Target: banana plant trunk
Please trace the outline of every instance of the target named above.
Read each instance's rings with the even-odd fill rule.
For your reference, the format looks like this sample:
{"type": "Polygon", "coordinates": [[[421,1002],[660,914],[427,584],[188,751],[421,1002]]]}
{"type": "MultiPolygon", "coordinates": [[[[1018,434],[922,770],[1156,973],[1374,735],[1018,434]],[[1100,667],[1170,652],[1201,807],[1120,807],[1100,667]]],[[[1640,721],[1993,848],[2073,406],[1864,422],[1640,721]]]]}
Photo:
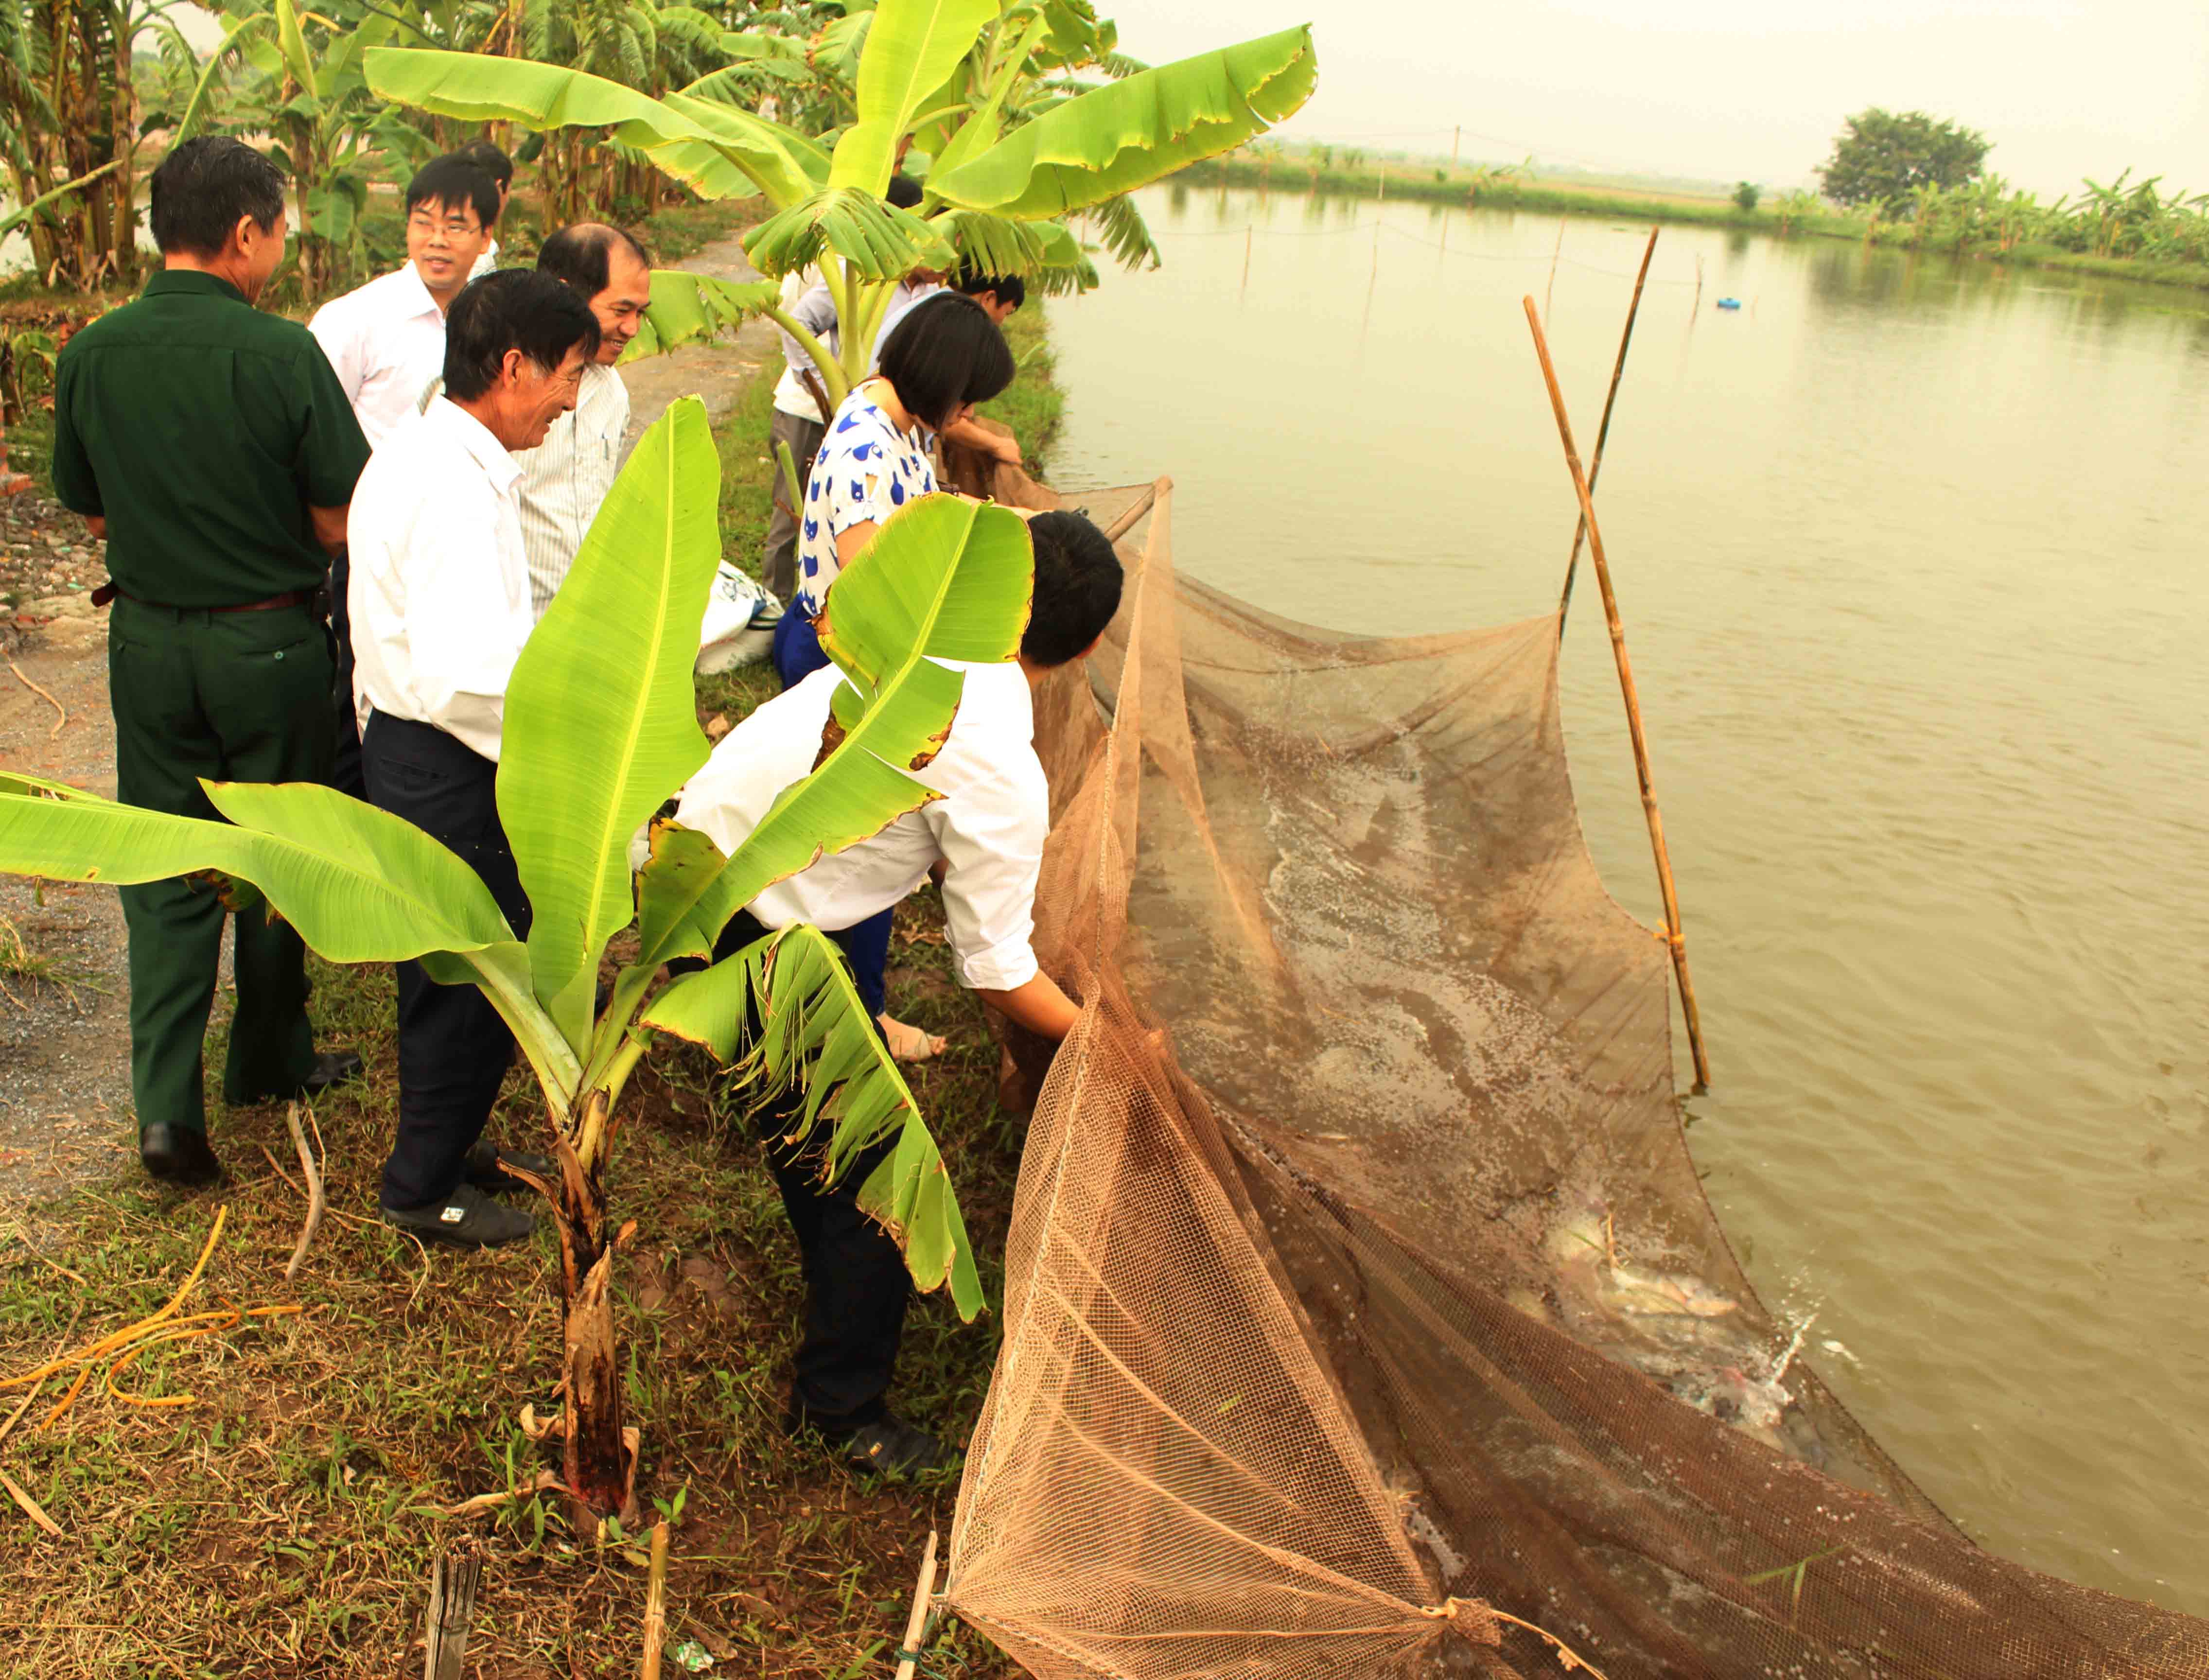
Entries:
{"type": "MultiPolygon", "coordinates": [[[[589,1165],[563,1136],[558,1142],[562,1181],[550,1198],[561,1248],[566,1434],[563,1469],[579,1529],[593,1532],[599,1518],[623,1514],[633,1485],[624,1429],[622,1376],[611,1277],[618,1244],[617,1234],[607,1230],[606,1199],[599,1168],[605,1152],[584,1145],[589,1165]]],[[[587,1140],[605,1135],[608,1102],[605,1090],[592,1092],[586,1102],[581,1135],[587,1140]]]]}

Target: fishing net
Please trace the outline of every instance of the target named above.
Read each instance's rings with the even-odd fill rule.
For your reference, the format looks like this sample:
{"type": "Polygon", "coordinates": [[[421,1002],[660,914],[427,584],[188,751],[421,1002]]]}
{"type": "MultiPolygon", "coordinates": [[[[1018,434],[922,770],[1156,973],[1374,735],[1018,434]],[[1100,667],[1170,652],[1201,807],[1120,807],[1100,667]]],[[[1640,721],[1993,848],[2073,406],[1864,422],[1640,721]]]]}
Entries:
{"type": "MultiPolygon", "coordinates": [[[[1038,950],[1085,1013],[1041,1083],[1008,1240],[1003,1348],[969,1453],[954,1528],[948,1603],[1047,1680],[1533,1672],[1558,1659],[1538,1627],[1610,1676],[2209,1676],[2209,1625],[2040,1575],[1982,1552],[1954,1531],[1826,1392],[1741,1274],[1696,1180],[1674,1101],[1665,944],[1607,896],[1581,839],[1558,721],[1556,618],[1415,639],[1358,638],[1288,623],[1174,575],[1165,485],[1077,498],[1120,539],[1130,587],[1106,647],[1038,695],[1038,733],[1056,808],[1038,906],[1038,950]]],[[[1001,499],[1052,506],[1051,492],[1011,474],[993,480],[1001,499]]]]}

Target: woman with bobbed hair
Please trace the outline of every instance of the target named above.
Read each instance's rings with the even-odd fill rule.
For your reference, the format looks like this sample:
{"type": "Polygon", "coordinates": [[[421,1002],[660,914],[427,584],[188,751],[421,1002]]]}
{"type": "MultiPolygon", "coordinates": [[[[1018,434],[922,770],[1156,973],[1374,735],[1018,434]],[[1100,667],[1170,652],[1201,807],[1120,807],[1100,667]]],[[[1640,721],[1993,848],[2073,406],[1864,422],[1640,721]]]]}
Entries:
{"type": "MultiPolygon", "coordinates": [[[[881,524],[903,507],[937,489],[930,455],[931,436],[971,416],[975,404],[995,397],[1011,383],[1016,365],[999,328],[980,304],[955,294],[908,312],[883,344],[877,374],[854,387],[830,421],[811,468],[799,521],[798,593],[775,628],[772,659],[785,690],[830,662],[821,647],[813,623],[839,572],[857,557],[881,524]]],[[[901,1061],[922,1061],[942,1051],[945,1041],[884,1013],[877,1018],[894,1054],[901,1061]]],[[[856,926],[849,936],[886,963],[893,912],[886,910],[856,926]]]]}
{"type": "Polygon", "coordinates": [[[1016,365],[1001,330],[982,305],[955,293],[906,313],[883,345],[877,374],[854,387],[831,419],[811,468],[799,521],[798,593],[776,628],[772,657],[785,689],[827,664],[812,625],[839,571],[856,557],[881,524],[903,506],[937,489],[930,455],[932,436],[972,416],[974,405],[998,395],[1012,382],[1016,365]]]}

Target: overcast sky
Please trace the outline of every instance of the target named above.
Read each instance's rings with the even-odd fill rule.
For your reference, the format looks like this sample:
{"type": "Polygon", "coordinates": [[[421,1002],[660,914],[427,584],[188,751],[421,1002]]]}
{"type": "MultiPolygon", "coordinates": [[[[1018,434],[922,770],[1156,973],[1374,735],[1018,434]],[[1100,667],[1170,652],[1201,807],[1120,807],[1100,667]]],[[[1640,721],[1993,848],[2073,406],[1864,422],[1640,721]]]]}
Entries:
{"type": "Polygon", "coordinates": [[[1787,185],[1807,184],[1845,116],[1872,104],[1955,117],[1995,142],[1987,167],[2044,196],[2074,189],[2082,174],[2104,179],[2128,165],[2193,190],[2209,191],[2209,7],[2194,0],[1098,0],[1098,11],[1117,21],[1123,50],[1154,63],[1310,20],[1321,58],[1318,91],[1284,135],[1448,154],[1451,124],[1463,124],[1467,158],[1539,157],[1617,169],[1787,185]]]}

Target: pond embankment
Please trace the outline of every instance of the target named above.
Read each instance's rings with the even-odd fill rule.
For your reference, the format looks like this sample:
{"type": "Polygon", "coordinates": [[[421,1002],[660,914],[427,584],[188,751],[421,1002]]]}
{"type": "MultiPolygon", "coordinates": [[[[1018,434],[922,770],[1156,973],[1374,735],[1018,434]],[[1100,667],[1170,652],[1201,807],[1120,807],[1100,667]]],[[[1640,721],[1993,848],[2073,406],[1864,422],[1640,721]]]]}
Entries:
{"type": "MultiPolygon", "coordinates": [[[[110,1081],[87,1154],[36,1117],[63,1087],[51,1069],[0,1082],[69,1171],[21,1190],[0,1177],[0,1377],[159,1309],[228,1210],[196,1304],[297,1305],[298,1312],[154,1350],[129,1376],[162,1410],[121,1405],[95,1380],[50,1430],[37,1427],[60,1390],[50,1383],[0,1451],[3,1468],[63,1531],[49,1535],[0,1499],[0,1565],[15,1582],[7,1623],[27,1672],[213,1672],[383,1679],[416,1666],[431,1556],[466,1544],[483,1560],[472,1658],[486,1675],[619,1673],[634,1665],[645,1595],[645,1554],[624,1536],[577,1537],[533,1478],[551,1460],[518,1414],[557,1411],[559,1332],[551,1238],[466,1259],[428,1251],[374,1220],[375,1189],[397,1100],[390,971],[311,963],[319,1039],[361,1051],[368,1077],[317,1105],[331,1211],[295,1285],[281,1278],[304,1207],[281,1110],[224,1111],[211,1092],[212,1137],[232,1176],[220,1190],[178,1195],[141,1176],[131,1156],[120,942],[100,959],[69,955],[90,981],[47,1027],[67,1029],[77,1008],[111,1042],[63,1058],[110,1081]]],[[[759,1164],[744,1109],[701,1056],[670,1056],[640,1072],[611,1172],[616,1208],[639,1225],[621,1277],[629,1402],[643,1436],[641,1491],[683,1505],[667,1583],[669,1650],[701,1671],[814,1677],[863,1672],[893,1644],[929,1530],[948,1530],[956,1481],[864,1482],[781,1431],[782,1392],[803,1288],[777,1191],[759,1164]]],[[[925,893],[900,910],[890,969],[890,1007],[951,1045],[908,1077],[954,1171],[990,1299],[1002,1296],[1001,1258],[1023,1128],[996,1105],[997,1055],[972,996],[954,983],[938,901],[925,893]]],[[[755,568],[773,475],[765,445],[775,346],[760,332],[629,374],[640,417],[694,389],[719,413],[725,549],[755,568]]],[[[1,670],[0,760],[35,750],[48,774],[111,786],[101,638],[69,649],[17,629],[14,659],[68,708],[69,723],[45,743],[54,710],[1,670]]],[[[972,1424],[996,1350],[993,1317],[966,1326],[932,1297],[909,1317],[899,1394],[914,1416],[957,1439],[972,1424]]],[[[1012,331],[1027,364],[1000,414],[1039,447],[1057,408],[1037,306],[1012,331]]],[[[736,720],[773,688],[757,668],[701,681],[700,715],[736,720]]],[[[948,1671],[1008,1678],[1018,1671],[973,1635],[953,1628],[936,1653],[948,1671]]],[[[542,1126],[518,1077],[492,1120],[492,1136],[527,1147],[542,1126]]],[[[727,239],[691,260],[725,274],[740,257],[727,239]]],[[[69,561],[61,587],[98,581],[96,554],[69,561]]]]}

